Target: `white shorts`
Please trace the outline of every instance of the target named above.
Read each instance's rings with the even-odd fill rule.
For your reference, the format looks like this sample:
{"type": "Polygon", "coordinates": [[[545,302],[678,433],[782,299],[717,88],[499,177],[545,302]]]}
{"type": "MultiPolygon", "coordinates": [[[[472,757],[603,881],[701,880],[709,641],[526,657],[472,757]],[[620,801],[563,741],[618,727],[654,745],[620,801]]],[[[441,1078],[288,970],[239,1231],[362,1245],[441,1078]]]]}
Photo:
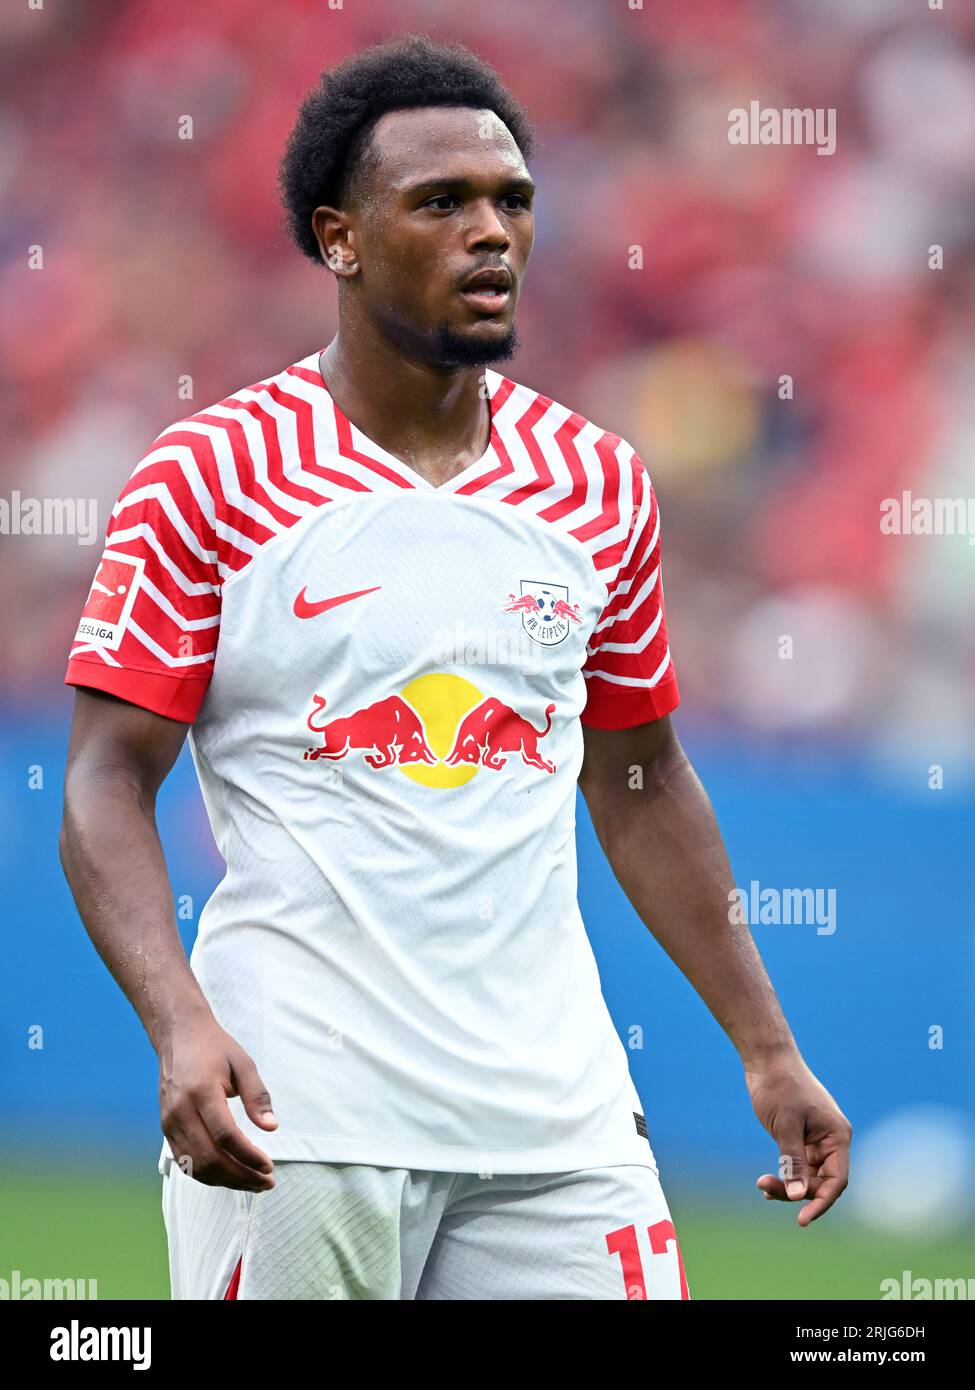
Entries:
{"type": "Polygon", "coordinates": [[[550,1174],[498,1175],[484,1180],[476,1174],[278,1160],[273,1191],[251,1193],[200,1184],[172,1163],[163,1181],[163,1209],[168,1237],[173,1299],[324,1300],[561,1300],[688,1299],[689,1295],[677,1239],[657,1173],[649,1166],[625,1165],[550,1174]]]}

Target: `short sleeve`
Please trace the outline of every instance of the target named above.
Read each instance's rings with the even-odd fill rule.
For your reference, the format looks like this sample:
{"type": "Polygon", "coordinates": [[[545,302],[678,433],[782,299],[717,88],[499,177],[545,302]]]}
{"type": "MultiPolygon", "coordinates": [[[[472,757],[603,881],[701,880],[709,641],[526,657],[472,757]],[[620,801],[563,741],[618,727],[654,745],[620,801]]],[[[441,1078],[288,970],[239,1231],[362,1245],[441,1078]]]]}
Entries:
{"type": "Polygon", "coordinates": [[[590,639],[584,671],[588,700],[580,718],[583,725],[601,729],[624,729],[661,718],[674,710],[679,702],[678,684],[668,640],[661,570],[660,514],[652,483],[640,458],[632,455],[632,523],[606,603],[590,639]]]}
{"type": "Polygon", "coordinates": [[[214,501],[189,449],[163,437],[158,438],[136,468],[113,509],[103,550],[85,603],[70,654],[65,683],[105,691],[161,715],[190,724],[196,718],[212,673],[219,627],[221,592],[214,501]]]}

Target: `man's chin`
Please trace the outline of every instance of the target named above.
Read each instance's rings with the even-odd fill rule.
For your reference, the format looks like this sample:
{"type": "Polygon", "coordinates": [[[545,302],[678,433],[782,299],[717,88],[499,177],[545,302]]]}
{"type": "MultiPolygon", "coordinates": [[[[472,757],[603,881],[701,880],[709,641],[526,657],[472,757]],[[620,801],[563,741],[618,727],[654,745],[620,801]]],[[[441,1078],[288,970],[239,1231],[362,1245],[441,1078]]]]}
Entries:
{"type": "Polygon", "coordinates": [[[458,333],[445,324],[440,325],[433,345],[434,359],[439,365],[455,367],[472,366],[484,366],[514,358],[519,346],[515,326],[513,322],[503,335],[492,339],[458,333]]]}

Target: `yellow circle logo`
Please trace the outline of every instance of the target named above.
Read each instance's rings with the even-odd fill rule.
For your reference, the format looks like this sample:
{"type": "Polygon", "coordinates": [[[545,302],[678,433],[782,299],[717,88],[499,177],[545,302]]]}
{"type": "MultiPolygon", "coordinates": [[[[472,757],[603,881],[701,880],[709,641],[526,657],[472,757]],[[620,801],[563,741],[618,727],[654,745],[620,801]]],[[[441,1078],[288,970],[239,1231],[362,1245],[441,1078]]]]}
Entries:
{"type": "Polygon", "coordinates": [[[483,692],[465,678],[450,673],[434,673],[419,677],[403,688],[400,694],[422,718],[428,745],[441,761],[432,766],[420,762],[398,765],[404,775],[423,785],[439,788],[457,787],[469,782],[476,774],[478,767],[469,763],[448,767],[444,761],[451,752],[455,735],[462,718],[484,699],[483,692]]]}

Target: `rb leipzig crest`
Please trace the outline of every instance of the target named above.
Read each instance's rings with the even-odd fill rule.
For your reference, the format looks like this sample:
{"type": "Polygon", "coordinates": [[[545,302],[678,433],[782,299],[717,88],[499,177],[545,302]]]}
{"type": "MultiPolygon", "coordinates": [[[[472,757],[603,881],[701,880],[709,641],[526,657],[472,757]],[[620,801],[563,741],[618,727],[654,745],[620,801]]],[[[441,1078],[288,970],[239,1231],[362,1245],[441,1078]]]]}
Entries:
{"type": "Polygon", "coordinates": [[[563,641],[569,633],[571,624],[581,622],[578,605],[568,603],[568,587],[552,583],[520,580],[520,595],[509,594],[503,612],[520,612],[523,628],[532,640],[546,646],[553,646],[563,641]]]}

